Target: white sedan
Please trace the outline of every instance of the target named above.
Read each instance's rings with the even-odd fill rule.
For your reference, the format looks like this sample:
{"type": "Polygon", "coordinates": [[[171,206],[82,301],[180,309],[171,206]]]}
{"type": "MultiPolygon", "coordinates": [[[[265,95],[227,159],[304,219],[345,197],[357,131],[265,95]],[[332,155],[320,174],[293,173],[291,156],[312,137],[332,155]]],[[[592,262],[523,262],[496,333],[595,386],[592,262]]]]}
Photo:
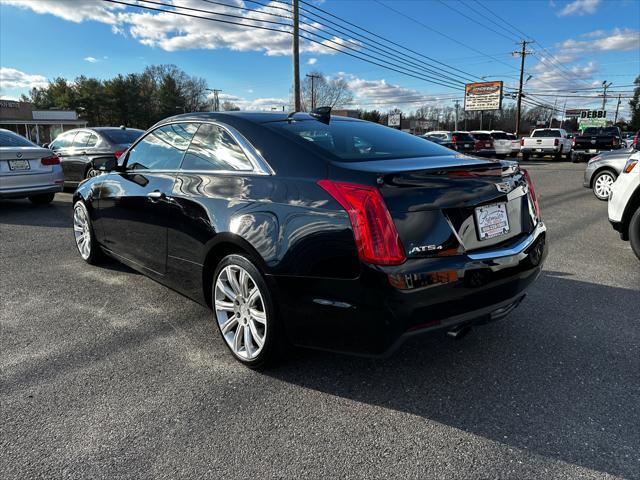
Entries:
{"type": "Polygon", "coordinates": [[[64,178],[59,158],[49,149],[40,147],[21,136],[9,130],[0,129],[0,198],[28,198],[34,204],[44,204],[52,201],[56,192],[62,191],[64,178]]]}

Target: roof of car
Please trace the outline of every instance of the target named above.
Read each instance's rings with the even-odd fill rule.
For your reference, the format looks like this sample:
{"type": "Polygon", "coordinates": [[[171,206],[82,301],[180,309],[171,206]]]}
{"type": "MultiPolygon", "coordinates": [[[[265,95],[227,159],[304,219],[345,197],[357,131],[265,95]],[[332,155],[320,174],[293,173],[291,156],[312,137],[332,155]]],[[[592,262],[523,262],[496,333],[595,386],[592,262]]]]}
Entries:
{"type": "MultiPolygon", "coordinates": [[[[232,111],[228,112],[197,112],[182,114],[170,117],[157,123],[159,124],[172,121],[185,120],[216,120],[223,121],[226,119],[240,119],[254,123],[265,123],[282,121],[286,121],[289,116],[288,112],[271,112],[249,111],[232,111]]],[[[293,119],[298,121],[305,120],[316,120],[310,114],[302,112],[298,112],[293,115],[293,119]]],[[[354,118],[332,115],[331,118],[343,121],[351,121],[360,122],[365,121],[354,118]]]]}

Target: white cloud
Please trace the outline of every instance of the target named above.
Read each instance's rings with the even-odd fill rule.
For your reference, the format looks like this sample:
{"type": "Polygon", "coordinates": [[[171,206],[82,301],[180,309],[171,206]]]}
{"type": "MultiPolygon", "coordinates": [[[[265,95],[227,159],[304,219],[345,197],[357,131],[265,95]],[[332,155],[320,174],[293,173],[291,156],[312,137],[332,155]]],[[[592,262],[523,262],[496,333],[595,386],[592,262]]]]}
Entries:
{"type": "Polygon", "coordinates": [[[602,0],[574,0],[566,5],[558,14],[560,16],[579,15],[594,14],[602,0]]]}
{"type": "Polygon", "coordinates": [[[94,57],[90,56],[86,57],[85,56],[84,60],[90,63],[96,63],[100,61],[94,57]]]}
{"type": "MultiPolygon", "coordinates": [[[[289,105],[289,100],[284,98],[272,97],[249,99],[237,95],[225,93],[221,93],[219,96],[219,100],[221,104],[226,101],[233,103],[245,111],[266,111],[277,110],[281,111],[283,104],[287,109],[289,105]]],[[[214,96],[210,93],[209,97],[210,99],[214,96]]]]}
{"type": "Polygon", "coordinates": [[[578,88],[585,88],[586,84],[591,84],[594,76],[598,71],[598,67],[596,63],[591,61],[584,64],[579,64],[568,66],[563,63],[564,67],[560,67],[558,62],[553,62],[550,58],[540,57],[540,61],[529,70],[532,72],[533,77],[527,84],[528,89],[535,91],[536,89],[549,90],[569,91],[578,88]]]}
{"type": "Polygon", "coordinates": [[[568,39],[559,46],[564,50],[575,53],[579,52],[608,51],[627,51],[640,50],[640,31],[634,30],[628,28],[622,29],[617,28],[609,32],[604,32],[599,30],[582,35],[583,37],[594,38],[593,40],[580,40],[568,39]]]}
{"type": "Polygon", "coordinates": [[[39,14],[51,14],[72,22],[78,23],[88,20],[94,20],[102,23],[115,24],[118,22],[116,12],[125,8],[123,5],[101,2],[97,2],[93,0],[2,0],[3,5],[11,5],[26,9],[30,9],[39,14]]]}
{"type": "Polygon", "coordinates": [[[13,96],[1,95],[0,93],[0,100],[15,101],[19,101],[19,98],[13,96]]]}
{"type": "Polygon", "coordinates": [[[309,58],[307,62],[308,65],[315,65],[317,62],[317,58],[312,58],[314,57],[310,58],[309,58]]]}
{"type": "Polygon", "coordinates": [[[28,88],[39,87],[39,88],[46,87],[49,83],[45,77],[41,75],[28,74],[13,68],[4,67],[0,67],[0,89],[28,88]]]}
{"type": "MultiPolygon", "coordinates": [[[[239,51],[261,51],[268,55],[291,55],[291,38],[288,20],[266,16],[263,12],[274,12],[269,7],[282,7],[279,3],[271,2],[263,7],[257,7],[255,12],[244,13],[243,19],[218,16],[200,12],[168,7],[179,12],[204,18],[197,18],[164,12],[153,12],[92,0],[1,0],[6,4],[28,9],[40,14],[51,14],[72,22],[95,21],[110,25],[115,34],[129,35],[144,45],[160,48],[167,51],[174,51],[190,49],[211,49],[226,48],[239,51]],[[241,23],[278,30],[276,31],[250,28],[207,20],[207,18],[241,23]],[[264,20],[277,21],[288,25],[275,25],[264,20]]],[[[336,54],[334,48],[341,50],[345,42],[342,38],[325,33],[330,40],[322,40],[320,45],[301,38],[300,49],[301,53],[336,54]]],[[[198,0],[172,0],[173,6],[195,8],[202,10],[208,9],[198,0]]],[[[227,7],[216,6],[215,12],[238,15],[239,11],[231,6],[227,7]]],[[[313,25],[315,32],[324,27],[317,23],[313,25]]],[[[237,6],[245,6],[241,0],[232,0],[237,6]]]]}

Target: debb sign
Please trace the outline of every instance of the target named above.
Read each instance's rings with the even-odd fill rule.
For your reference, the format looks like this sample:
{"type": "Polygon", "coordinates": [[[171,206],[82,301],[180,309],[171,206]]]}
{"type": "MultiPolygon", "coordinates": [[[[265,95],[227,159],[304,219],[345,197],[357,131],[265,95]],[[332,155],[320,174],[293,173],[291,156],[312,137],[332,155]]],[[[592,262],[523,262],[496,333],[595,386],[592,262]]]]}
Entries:
{"type": "Polygon", "coordinates": [[[482,82],[466,84],[465,88],[464,111],[470,111],[501,110],[503,87],[503,81],[493,81],[491,82],[482,82]]]}

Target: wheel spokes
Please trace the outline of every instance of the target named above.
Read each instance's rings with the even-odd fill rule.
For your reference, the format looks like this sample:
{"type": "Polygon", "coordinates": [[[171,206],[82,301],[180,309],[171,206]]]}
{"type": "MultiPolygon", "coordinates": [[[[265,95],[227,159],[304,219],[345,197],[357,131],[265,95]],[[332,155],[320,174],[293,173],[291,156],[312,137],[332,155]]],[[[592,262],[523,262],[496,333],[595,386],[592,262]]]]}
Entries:
{"type": "Polygon", "coordinates": [[[224,294],[228,299],[232,300],[232,301],[236,299],[236,294],[231,288],[224,284],[221,278],[216,282],[216,288],[224,294]]]}
{"type": "Polygon", "coordinates": [[[249,312],[250,312],[251,319],[258,322],[262,324],[266,324],[266,317],[265,313],[261,311],[254,308],[251,308],[249,312]]]}
{"type": "Polygon", "coordinates": [[[250,330],[254,341],[259,348],[263,346],[264,342],[264,338],[261,337],[253,320],[250,320],[249,323],[250,330]]]}
{"type": "Polygon", "coordinates": [[[227,319],[225,323],[221,325],[221,329],[223,334],[227,333],[238,323],[235,314],[227,319]]]}

